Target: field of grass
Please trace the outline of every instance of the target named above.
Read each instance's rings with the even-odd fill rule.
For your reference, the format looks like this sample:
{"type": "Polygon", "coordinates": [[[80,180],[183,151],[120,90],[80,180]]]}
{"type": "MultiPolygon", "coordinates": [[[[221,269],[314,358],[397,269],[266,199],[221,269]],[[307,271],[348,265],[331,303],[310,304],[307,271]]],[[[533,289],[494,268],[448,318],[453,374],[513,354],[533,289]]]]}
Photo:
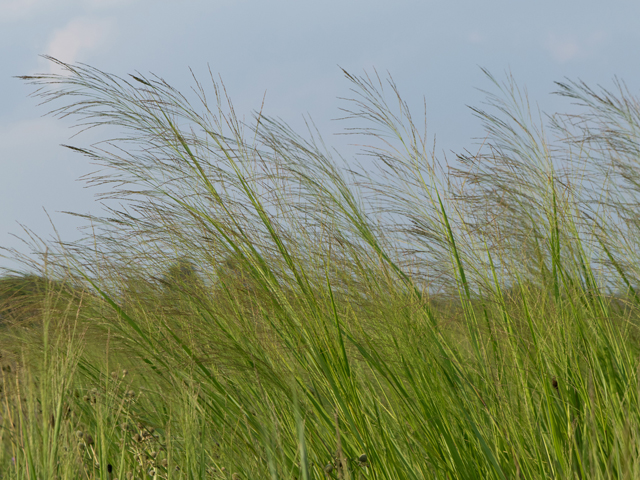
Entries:
{"type": "Polygon", "coordinates": [[[87,217],[87,238],[74,243],[45,243],[33,236],[38,257],[20,257],[24,271],[6,272],[0,283],[0,479],[588,479],[640,479],[640,357],[638,323],[640,263],[640,103],[620,82],[615,93],[571,82],[557,84],[558,93],[579,106],[579,114],[538,117],[511,77],[502,82],[487,74],[495,89],[482,109],[472,110],[487,130],[481,150],[448,161],[437,159],[426,131],[414,120],[391,79],[345,74],[353,96],[344,103],[349,129],[364,154],[361,167],[328,148],[312,125],[305,136],[258,112],[250,122],[237,118],[221,82],[195,83],[188,98],[157,77],[116,77],[88,66],[59,63],[68,74],[24,77],[58,117],[74,117],[80,126],[102,130],[106,141],[86,147],[69,147],[102,168],[91,179],[111,205],[103,217],[87,217]]]}

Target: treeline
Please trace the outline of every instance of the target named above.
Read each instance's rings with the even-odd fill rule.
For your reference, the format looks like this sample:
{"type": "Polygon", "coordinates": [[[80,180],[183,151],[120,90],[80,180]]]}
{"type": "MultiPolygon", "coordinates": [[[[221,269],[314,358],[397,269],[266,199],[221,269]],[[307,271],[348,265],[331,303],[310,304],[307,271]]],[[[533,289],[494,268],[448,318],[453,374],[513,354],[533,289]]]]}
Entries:
{"type": "MultiPolygon", "coordinates": [[[[225,290],[250,289],[248,275],[242,271],[241,262],[230,256],[208,271],[185,257],[180,257],[162,272],[150,278],[131,275],[121,279],[117,288],[119,292],[109,292],[124,309],[133,298],[139,301],[144,298],[148,304],[172,309],[170,313],[176,313],[180,308],[181,300],[190,297],[223,297],[225,290]]],[[[51,308],[58,304],[68,305],[68,300],[75,296],[78,301],[82,297],[93,297],[97,294],[90,285],[77,279],[64,281],[39,274],[26,273],[0,276],[0,328],[18,324],[25,326],[41,321],[41,314],[44,308],[51,308]]]]}

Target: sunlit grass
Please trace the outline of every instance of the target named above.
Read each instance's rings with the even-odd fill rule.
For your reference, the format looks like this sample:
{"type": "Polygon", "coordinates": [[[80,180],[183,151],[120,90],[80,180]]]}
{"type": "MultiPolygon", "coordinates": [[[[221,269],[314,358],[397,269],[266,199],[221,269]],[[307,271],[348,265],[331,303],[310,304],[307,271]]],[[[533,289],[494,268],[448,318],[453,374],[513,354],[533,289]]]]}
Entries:
{"type": "Polygon", "coordinates": [[[558,84],[559,93],[583,104],[583,117],[556,115],[543,125],[511,78],[503,84],[486,74],[500,94],[488,94],[486,109],[475,109],[488,134],[482,150],[440,163],[392,81],[344,73],[354,89],[345,109],[362,146],[367,168],[359,169],[328,150],[315,130],[304,137],[258,111],[251,124],[239,121],[222,85],[212,79],[210,88],[195,82],[194,98],[187,98],[159,78],[136,75],[124,80],[87,66],[59,64],[68,74],[23,77],[45,102],[58,102],[54,115],[75,117],[82,126],[113,133],[109,140],[90,147],[71,147],[105,169],[92,178],[107,198],[128,201],[101,217],[89,217],[91,233],[84,242],[41,245],[40,261],[22,260],[32,276],[12,275],[0,280],[2,388],[0,478],[317,479],[637,478],[640,474],[637,321],[639,264],[637,201],[640,104],[620,83],[616,95],[577,84],[558,84]]]}

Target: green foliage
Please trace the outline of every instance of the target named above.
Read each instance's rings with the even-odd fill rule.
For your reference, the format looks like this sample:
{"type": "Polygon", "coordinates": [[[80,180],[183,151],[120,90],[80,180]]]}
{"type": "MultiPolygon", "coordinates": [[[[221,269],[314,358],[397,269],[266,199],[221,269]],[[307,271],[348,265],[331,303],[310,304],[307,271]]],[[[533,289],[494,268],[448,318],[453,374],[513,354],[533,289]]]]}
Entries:
{"type": "Polygon", "coordinates": [[[22,276],[15,276],[0,278],[0,324],[6,324],[17,322],[22,318],[27,318],[35,314],[34,310],[37,306],[36,301],[41,297],[45,287],[46,279],[35,275],[26,275],[22,276]]]}
{"type": "Polygon", "coordinates": [[[488,94],[488,111],[474,109],[488,131],[485,148],[475,155],[461,155],[455,165],[441,164],[432,154],[392,81],[347,75],[355,96],[347,110],[357,133],[369,136],[367,169],[340,165],[313,132],[304,139],[282,123],[258,114],[252,127],[237,119],[221,85],[213,82],[214,102],[198,82],[195,89],[201,109],[161,79],[134,76],[128,81],[88,67],[59,63],[69,74],[23,77],[40,88],[45,101],[71,100],[53,112],[80,117],[86,126],[119,128],[118,137],[100,147],[74,148],[114,172],[95,181],[117,184],[108,195],[129,201],[128,207],[91,219],[95,234],[90,242],[50,247],[37,290],[33,278],[2,280],[4,312],[17,312],[15,302],[40,308],[19,310],[24,322],[10,324],[0,345],[3,355],[0,468],[3,478],[310,479],[445,479],[638,478],[640,471],[640,399],[638,393],[638,234],[637,201],[640,104],[625,90],[596,92],[581,84],[558,84],[560,94],[581,102],[587,112],[581,117],[555,115],[547,126],[560,140],[550,142],[512,79],[503,84],[488,76],[501,95],[488,94]]]}

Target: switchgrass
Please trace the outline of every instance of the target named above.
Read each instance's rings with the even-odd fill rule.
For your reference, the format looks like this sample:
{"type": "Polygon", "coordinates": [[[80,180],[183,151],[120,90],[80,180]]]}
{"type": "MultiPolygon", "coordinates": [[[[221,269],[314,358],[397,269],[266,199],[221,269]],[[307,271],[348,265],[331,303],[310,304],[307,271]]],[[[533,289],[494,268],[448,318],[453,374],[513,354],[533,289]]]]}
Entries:
{"type": "Polygon", "coordinates": [[[210,92],[195,79],[192,100],[157,77],[119,78],[85,65],[67,65],[52,58],[67,74],[21,77],[40,88],[36,94],[46,102],[59,102],[52,114],[76,118],[83,128],[101,128],[109,140],[87,147],[70,147],[105,169],[91,177],[108,199],[127,200],[103,217],[86,217],[92,227],[85,241],[45,246],[41,261],[24,265],[44,269],[40,276],[5,278],[3,285],[3,383],[0,467],[2,478],[313,479],[639,478],[640,474],[638,372],[638,220],[640,104],[619,82],[616,94],[577,83],[558,83],[559,93],[581,104],[583,114],[535,118],[526,98],[510,77],[503,84],[487,73],[498,94],[488,94],[486,110],[475,109],[488,134],[478,154],[461,154],[451,165],[438,160],[391,80],[345,73],[354,94],[344,111],[354,126],[349,132],[364,138],[365,167],[357,168],[327,148],[313,127],[304,138],[279,121],[257,112],[251,123],[239,120],[222,84],[211,78],[210,92]]]}

